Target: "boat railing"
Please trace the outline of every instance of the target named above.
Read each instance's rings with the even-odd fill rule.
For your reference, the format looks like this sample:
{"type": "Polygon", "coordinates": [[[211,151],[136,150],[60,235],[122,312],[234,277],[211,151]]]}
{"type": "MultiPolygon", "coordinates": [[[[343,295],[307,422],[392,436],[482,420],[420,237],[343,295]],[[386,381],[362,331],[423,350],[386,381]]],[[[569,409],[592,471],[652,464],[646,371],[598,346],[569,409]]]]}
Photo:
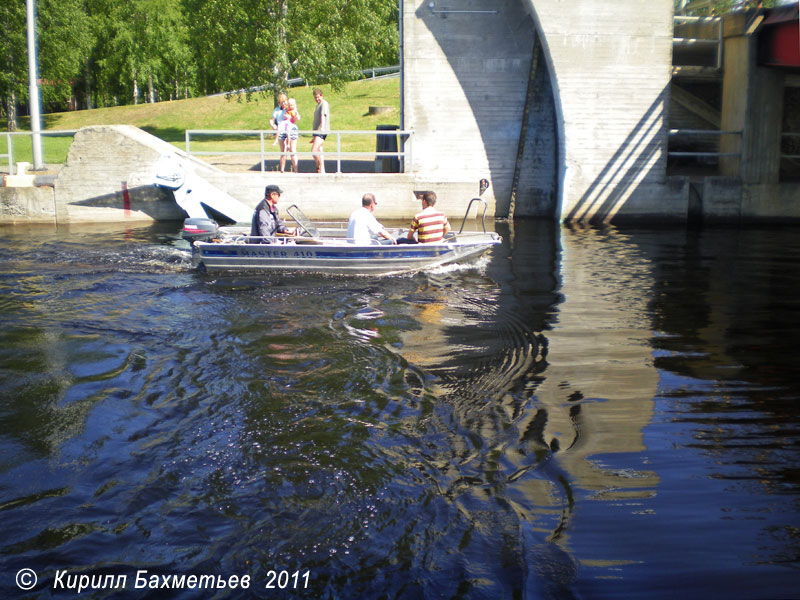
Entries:
{"type": "Polygon", "coordinates": [[[314,224],[296,204],[292,204],[285,210],[298,225],[301,228],[311,237],[320,237],[320,232],[314,224]]]}
{"type": "MultiPolygon", "coordinates": [[[[466,211],[460,228],[458,233],[462,234],[465,225],[470,213],[473,203],[480,203],[483,208],[481,215],[481,221],[482,232],[486,234],[485,218],[486,212],[488,208],[487,202],[481,198],[476,197],[471,199],[469,203],[466,211]]],[[[476,210],[476,218],[478,216],[476,210]]]]}

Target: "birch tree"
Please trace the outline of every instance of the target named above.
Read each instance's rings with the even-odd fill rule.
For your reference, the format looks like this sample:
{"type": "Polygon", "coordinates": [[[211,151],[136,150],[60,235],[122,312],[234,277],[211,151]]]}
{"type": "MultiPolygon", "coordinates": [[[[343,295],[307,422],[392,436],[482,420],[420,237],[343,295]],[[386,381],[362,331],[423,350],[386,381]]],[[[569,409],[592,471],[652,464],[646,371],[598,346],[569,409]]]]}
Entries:
{"type": "Polygon", "coordinates": [[[268,92],[276,93],[286,90],[290,78],[302,78],[307,84],[330,83],[336,88],[357,77],[361,69],[378,64],[390,64],[397,60],[397,0],[185,0],[188,14],[196,16],[191,25],[193,50],[196,56],[203,56],[201,78],[219,91],[245,89],[262,83],[268,92]]]}

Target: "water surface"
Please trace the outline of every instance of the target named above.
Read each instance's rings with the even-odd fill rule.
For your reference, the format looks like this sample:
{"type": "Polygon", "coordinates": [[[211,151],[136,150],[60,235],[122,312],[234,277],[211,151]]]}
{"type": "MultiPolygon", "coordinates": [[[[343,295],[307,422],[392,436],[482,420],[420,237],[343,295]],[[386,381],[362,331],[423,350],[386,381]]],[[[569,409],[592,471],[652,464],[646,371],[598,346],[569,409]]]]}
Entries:
{"type": "Polygon", "coordinates": [[[800,339],[800,238],[794,229],[700,230],[570,229],[534,222],[496,225],[505,243],[475,265],[397,277],[355,278],[271,274],[257,277],[202,275],[192,269],[176,223],[142,227],[3,228],[0,234],[0,586],[4,597],[62,597],[76,592],[54,588],[59,575],[128,575],[124,590],[83,590],[89,597],[522,598],[792,598],[800,587],[800,494],[797,350],[800,339]],[[134,590],[135,573],[252,577],[250,590],[134,590]],[[288,589],[266,589],[270,570],[311,574],[288,589]],[[36,571],[38,583],[30,593],[18,590],[14,576],[24,567],[36,571]]]}

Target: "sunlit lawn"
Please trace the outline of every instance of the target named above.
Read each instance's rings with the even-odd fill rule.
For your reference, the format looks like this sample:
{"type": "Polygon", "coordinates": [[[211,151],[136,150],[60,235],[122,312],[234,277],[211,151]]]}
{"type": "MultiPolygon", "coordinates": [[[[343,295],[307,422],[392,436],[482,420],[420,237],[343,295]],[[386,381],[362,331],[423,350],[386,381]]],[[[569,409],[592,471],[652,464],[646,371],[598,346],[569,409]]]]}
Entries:
{"type": "MultiPolygon", "coordinates": [[[[263,145],[257,130],[270,131],[269,121],[274,105],[273,98],[259,93],[247,100],[242,96],[213,96],[183,100],[47,114],[43,115],[43,161],[49,164],[65,163],[72,137],[48,135],[54,131],[73,130],[92,125],[125,124],[136,126],[182,149],[186,149],[185,130],[232,130],[253,132],[247,135],[192,135],[191,152],[239,152],[260,153],[263,145]]],[[[331,127],[333,131],[375,131],[378,125],[399,125],[399,77],[369,79],[351,83],[341,93],[333,92],[329,86],[320,86],[331,108],[331,127]],[[392,112],[377,115],[369,115],[369,106],[393,106],[392,112]]],[[[301,117],[299,129],[311,131],[315,105],[311,87],[298,87],[290,89],[290,96],[296,99],[301,117]]],[[[374,154],[376,147],[375,135],[341,135],[341,151],[374,154]]],[[[32,162],[30,135],[12,135],[13,162],[32,162]]],[[[272,135],[264,135],[263,146],[264,152],[279,152],[272,135]]],[[[298,152],[310,151],[310,133],[298,142],[298,152]]],[[[337,135],[330,135],[326,144],[326,151],[333,152],[337,149],[337,135]]],[[[28,119],[19,119],[20,131],[28,131],[28,119]]],[[[0,154],[6,154],[7,140],[0,138],[0,154]]],[[[8,162],[0,158],[0,166],[8,162]]]]}

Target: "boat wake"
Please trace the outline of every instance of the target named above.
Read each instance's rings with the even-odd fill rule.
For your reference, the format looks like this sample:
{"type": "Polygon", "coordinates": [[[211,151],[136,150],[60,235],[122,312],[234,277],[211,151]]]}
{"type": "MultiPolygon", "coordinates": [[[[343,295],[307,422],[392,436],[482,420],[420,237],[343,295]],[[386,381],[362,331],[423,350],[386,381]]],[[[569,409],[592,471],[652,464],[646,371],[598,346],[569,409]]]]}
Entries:
{"type": "Polygon", "coordinates": [[[99,272],[111,270],[120,272],[135,273],[170,272],[188,272],[193,270],[190,254],[186,250],[173,246],[157,246],[134,244],[123,246],[98,247],[88,247],[84,244],[75,247],[67,243],[56,247],[44,246],[31,255],[18,257],[22,262],[33,261],[43,267],[78,269],[88,272],[99,272]]]}
{"type": "Polygon", "coordinates": [[[432,268],[428,272],[435,275],[441,274],[465,272],[470,271],[476,271],[484,275],[490,260],[490,255],[484,254],[475,260],[471,261],[456,263],[452,263],[432,268]]]}

